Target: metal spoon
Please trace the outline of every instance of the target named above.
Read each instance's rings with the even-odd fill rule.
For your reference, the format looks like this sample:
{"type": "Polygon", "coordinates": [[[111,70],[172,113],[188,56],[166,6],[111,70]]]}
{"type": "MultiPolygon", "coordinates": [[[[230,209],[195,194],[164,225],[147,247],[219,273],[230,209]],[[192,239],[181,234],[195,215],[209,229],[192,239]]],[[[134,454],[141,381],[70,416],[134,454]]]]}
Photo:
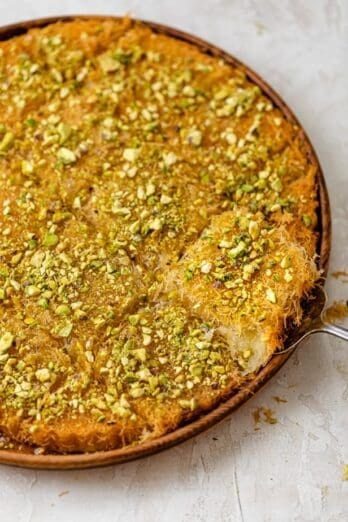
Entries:
{"type": "Polygon", "coordinates": [[[325,311],[327,303],[327,295],[323,287],[318,286],[315,289],[304,311],[304,318],[299,327],[290,328],[287,338],[286,343],[288,346],[283,350],[275,352],[275,354],[282,354],[290,351],[297,347],[300,342],[309,336],[315,333],[327,333],[344,340],[348,341],[348,329],[331,323],[325,318],[325,311]]]}

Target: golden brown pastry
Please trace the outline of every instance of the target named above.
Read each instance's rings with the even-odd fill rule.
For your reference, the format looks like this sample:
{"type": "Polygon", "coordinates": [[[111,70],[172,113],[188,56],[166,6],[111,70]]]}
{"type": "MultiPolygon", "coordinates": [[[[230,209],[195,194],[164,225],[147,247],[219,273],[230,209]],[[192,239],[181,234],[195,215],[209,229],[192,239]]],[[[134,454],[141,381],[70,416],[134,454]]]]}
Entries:
{"type": "Polygon", "coordinates": [[[316,241],[316,166],[309,160],[302,134],[240,70],[203,53],[191,45],[154,32],[126,18],[119,21],[92,20],[57,23],[0,43],[0,430],[12,440],[59,452],[82,452],[114,448],[160,436],[210,408],[233,393],[263,365],[283,341],[286,321],[301,319],[301,299],[309,292],[318,276],[314,261],[316,241]]]}

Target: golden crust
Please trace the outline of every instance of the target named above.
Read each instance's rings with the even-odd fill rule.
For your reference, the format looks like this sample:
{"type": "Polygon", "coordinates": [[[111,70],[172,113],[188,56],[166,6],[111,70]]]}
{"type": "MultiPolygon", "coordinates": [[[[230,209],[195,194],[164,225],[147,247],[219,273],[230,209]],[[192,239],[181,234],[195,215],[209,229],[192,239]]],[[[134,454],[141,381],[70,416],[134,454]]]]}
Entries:
{"type": "Polygon", "coordinates": [[[166,280],[166,288],[169,292],[175,290],[192,312],[212,323],[221,330],[235,329],[232,348],[238,352],[238,336],[243,339],[243,349],[252,351],[256,339],[263,337],[266,351],[261,353],[255,369],[263,365],[276,349],[282,347],[284,331],[284,326],[290,319],[299,324],[301,317],[300,301],[313,287],[318,276],[317,269],[314,262],[304,247],[292,238],[293,233],[280,223],[277,228],[272,227],[258,215],[254,215],[252,219],[245,218],[249,215],[246,209],[239,208],[237,212],[228,211],[212,218],[210,226],[205,230],[200,238],[187,249],[183,257],[171,271],[166,280]]]}
{"type": "Polygon", "coordinates": [[[82,452],[112,449],[158,437],[208,410],[233,393],[262,366],[283,342],[285,322],[301,320],[301,300],[312,288],[318,276],[315,265],[317,192],[315,167],[307,157],[305,141],[299,129],[282,115],[241,70],[206,55],[192,45],[152,32],[145,26],[126,19],[119,21],[88,20],[54,24],[0,43],[0,163],[0,231],[3,237],[0,254],[0,430],[15,441],[58,452],[82,452]]]}

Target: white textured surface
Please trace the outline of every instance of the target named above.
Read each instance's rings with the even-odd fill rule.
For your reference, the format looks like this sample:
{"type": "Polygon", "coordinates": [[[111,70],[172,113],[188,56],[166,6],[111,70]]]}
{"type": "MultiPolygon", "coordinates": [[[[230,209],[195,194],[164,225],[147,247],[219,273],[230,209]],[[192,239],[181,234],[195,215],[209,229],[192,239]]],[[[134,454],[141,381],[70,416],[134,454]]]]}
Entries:
{"type": "MultiPolygon", "coordinates": [[[[128,521],[157,522],[266,522],[309,521],[346,522],[348,518],[348,483],[341,480],[343,462],[348,462],[348,346],[334,339],[317,336],[304,344],[269,385],[247,404],[221,424],[183,445],[145,460],[100,470],[69,472],[38,472],[0,467],[0,522],[74,522],[83,517],[84,522],[128,521]],[[257,407],[271,407],[279,422],[273,425],[262,423],[256,432],[252,414],[257,407]],[[288,402],[277,404],[272,396],[284,397],[288,402]]],[[[0,16],[1,24],[42,16],[67,13],[124,13],[169,24],[194,33],[226,49],[257,70],[290,104],[306,128],[317,150],[326,176],[332,203],[334,237],[330,271],[348,268],[348,24],[348,1],[343,0],[134,0],[113,2],[109,0],[0,0],[0,16]]],[[[348,298],[348,285],[330,278],[328,286],[331,299],[348,298]]]]}

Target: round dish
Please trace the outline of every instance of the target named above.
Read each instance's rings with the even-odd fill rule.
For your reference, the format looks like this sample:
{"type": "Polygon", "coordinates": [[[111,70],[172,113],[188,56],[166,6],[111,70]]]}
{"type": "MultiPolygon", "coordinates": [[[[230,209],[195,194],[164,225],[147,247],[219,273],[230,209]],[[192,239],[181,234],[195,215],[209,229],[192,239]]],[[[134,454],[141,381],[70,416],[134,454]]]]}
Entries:
{"type": "MultiPolygon", "coordinates": [[[[151,441],[134,446],[91,454],[55,455],[36,455],[4,450],[0,452],[0,462],[29,467],[62,469],[103,465],[133,459],[153,453],[187,439],[219,421],[253,395],[281,366],[289,356],[288,354],[274,356],[264,368],[235,395],[207,414],[192,422],[166,435],[151,441]]],[[[328,198],[322,173],[313,149],[302,128],[288,107],[270,87],[252,71],[231,56],[209,44],[179,31],[155,24],[146,23],[153,30],[193,44],[204,52],[224,59],[227,63],[241,67],[249,78],[263,91],[282,112],[287,119],[300,127],[307,147],[307,152],[311,162],[318,167],[319,201],[319,240],[317,251],[320,256],[319,266],[325,276],[330,248],[330,215],[328,198]]],[[[2,40],[21,34],[33,27],[41,27],[60,20],[70,20],[77,17],[61,17],[48,19],[32,21],[3,28],[0,32],[0,36],[2,40]]]]}

